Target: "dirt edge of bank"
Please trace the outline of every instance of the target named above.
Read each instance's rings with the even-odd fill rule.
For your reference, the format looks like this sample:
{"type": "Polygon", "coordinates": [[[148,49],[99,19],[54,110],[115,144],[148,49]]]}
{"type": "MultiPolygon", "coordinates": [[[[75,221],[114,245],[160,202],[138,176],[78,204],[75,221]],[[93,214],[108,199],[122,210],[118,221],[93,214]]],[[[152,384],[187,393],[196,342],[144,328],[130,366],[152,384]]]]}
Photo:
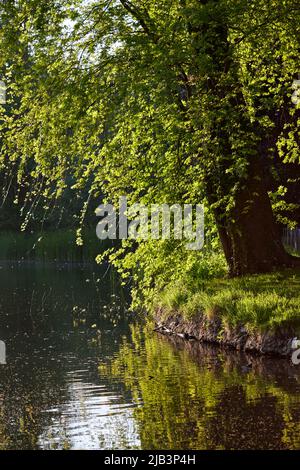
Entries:
{"type": "Polygon", "coordinates": [[[297,330],[299,335],[299,329],[292,326],[279,327],[275,330],[262,332],[253,330],[252,332],[243,326],[236,327],[224,326],[220,318],[215,317],[210,319],[203,314],[199,314],[192,319],[186,320],[179,314],[175,312],[167,316],[163,309],[159,309],[155,312],[154,319],[156,324],[155,331],[167,335],[176,335],[187,340],[194,340],[207,343],[215,344],[236,350],[274,356],[288,357],[294,352],[293,341],[297,336],[297,330]]]}

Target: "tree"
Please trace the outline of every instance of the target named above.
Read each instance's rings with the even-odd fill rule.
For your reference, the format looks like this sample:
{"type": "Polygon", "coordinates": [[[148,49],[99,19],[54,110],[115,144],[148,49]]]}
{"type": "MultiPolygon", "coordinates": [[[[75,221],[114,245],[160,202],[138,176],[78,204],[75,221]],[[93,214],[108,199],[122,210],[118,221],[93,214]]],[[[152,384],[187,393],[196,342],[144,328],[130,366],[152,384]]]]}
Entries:
{"type": "MultiPolygon", "coordinates": [[[[20,16],[26,14],[25,30],[20,33],[17,21],[13,27],[29,45],[30,70],[24,70],[14,83],[21,97],[14,119],[4,119],[9,129],[3,151],[5,157],[18,154],[21,162],[29,158],[35,162],[34,177],[58,182],[60,189],[64,188],[66,172],[72,171],[77,183],[73,186],[77,190],[91,180],[90,199],[97,198],[103,189],[112,201],[126,193],[132,202],[157,203],[161,202],[196,203],[206,200],[212,210],[231,275],[238,275],[269,271],[274,269],[299,265],[299,261],[285,252],[270,200],[270,190],[266,183],[278,160],[283,160],[287,166],[299,163],[299,137],[297,131],[299,111],[291,101],[291,85],[298,72],[300,14],[298,1],[254,0],[155,0],[148,2],[141,0],[97,0],[92,2],[69,1],[37,2],[14,2],[20,16]]],[[[20,57],[20,51],[13,50],[15,57],[20,57]]],[[[283,184],[279,179],[276,190],[283,184]]]]}

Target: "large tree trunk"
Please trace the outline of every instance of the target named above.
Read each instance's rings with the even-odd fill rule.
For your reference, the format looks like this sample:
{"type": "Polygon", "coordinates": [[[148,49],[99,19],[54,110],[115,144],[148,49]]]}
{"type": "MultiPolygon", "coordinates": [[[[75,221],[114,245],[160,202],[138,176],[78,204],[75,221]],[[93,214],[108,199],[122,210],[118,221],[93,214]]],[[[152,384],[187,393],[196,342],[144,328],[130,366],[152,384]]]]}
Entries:
{"type": "Polygon", "coordinates": [[[243,185],[237,193],[235,199],[235,206],[231,214],[225,218],[221,218],[220,214],[216,213],[216,219],[221,241],[229,267],[230,275],[235,276],[258,273],[268,272],[278,269],[288,267],[300,266],[300,260],[289,255],[285,250],[282,244],[280,230],[275,221],[269,197],[265,186],[260,164],[259,158],[252,158],[249,163],[248,176],[243,185]]]}
{"type": "MultiPolygon", "coordinates": [[[[276,142],[283,129],[285,122],[276,122],[277,108],[274,102],[274,115],[272,119],[276,124],[273,135],[269,135],[259,122],[253,123],[250,119],[235,61],[232,54],[232,45],[228,40],[228,32],[227,17],[222,21],[221,8],[217,20],[198,25],[191,21],[188,29],[193,35],[198,34],[200,38],[205,37],[204,43],[206,47],[205,52],[213,59],[214,67],[207,84],[210,94],[209,107],[214,109],[214,115],[208,125],[212,146],[205,142],[208,159],[205,177],[206,195],[211,206],[215,208],[215,216],[220,238],[231,275],[236,276],[267,272],[288,267],[300,266],[300,259],[292,257],[284,249],[279,228],[275,220],[265,182],[265,172],[262,163],[266,161],[269,148],[276,148],[276,142]],[[232,145],[232,140],[238,140],[240,130],[245,130],[245,139],[249,138],[248,172],[247,178],[239,177],[235,169],[234,176],[226,170],[234,168],[232,145]],[[228,213],[226,203],[222,201],[231,196],[238,181],[240,188],[234,193],[235,207],[228,213]],[[211,154],[215,156],[214,165],[210,159],[211,154]],[[215,153],[215,142],[219,144],[215,153]],[[208,38],[214,38],[211,44],[208,38]],[[253,133],[253,142],[249,139],[253,133]]],[[[261,107],[258,97],[257,110],[261,107]]],[[[267,162],[267,172],[271,163],[267,162]]],[[[208,116],[213,116],[208,109],[208,116]]],[[[196,55],[201,51],[195,49],[196,55]]],[[[215,7],[219,3],[215,0],[215,7]]]]}

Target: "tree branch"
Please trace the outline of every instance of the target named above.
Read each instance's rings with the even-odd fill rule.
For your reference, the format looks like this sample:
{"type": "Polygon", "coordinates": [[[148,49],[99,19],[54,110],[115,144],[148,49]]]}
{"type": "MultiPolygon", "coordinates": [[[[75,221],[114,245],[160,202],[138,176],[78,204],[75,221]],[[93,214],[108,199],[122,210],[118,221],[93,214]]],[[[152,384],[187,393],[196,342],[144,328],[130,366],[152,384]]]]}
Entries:
{"type": "Polygon", "coordinates": [[[159,38],[156,33],[152,30],[151,29],[147,23],[147,22],[143,16],[144,14],[150,22],[151,21],[148,13],[145,9],[143,12],[135,7],[130,1],[126,0],[120,0],[120,2],[127,11],[138,21],[140,25],[143,29],[146,34],[156,43],[158,42],[159,38]]]}

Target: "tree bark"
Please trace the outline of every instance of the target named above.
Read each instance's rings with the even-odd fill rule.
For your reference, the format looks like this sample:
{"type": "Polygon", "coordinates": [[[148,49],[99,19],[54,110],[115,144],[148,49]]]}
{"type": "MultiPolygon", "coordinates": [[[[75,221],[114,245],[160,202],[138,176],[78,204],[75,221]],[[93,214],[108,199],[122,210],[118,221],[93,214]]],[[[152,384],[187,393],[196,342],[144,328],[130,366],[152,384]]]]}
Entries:
{"type": "Polygon", "coordinates": [[[219,214],[215,214],[220,237],[231,276],[238,276],[250,274],[269,272],[282,268],[293,267],[300,267],[300,259],[293,257],[286,252],[282,243],[280,230],[275,220],[267,190],[265,185],[260,162],[258,157],[250,159],[248,173],[248,177],[243,183],[235,198],[235,206],[232,212],[225,220],[220,218],[219,214]]]}

